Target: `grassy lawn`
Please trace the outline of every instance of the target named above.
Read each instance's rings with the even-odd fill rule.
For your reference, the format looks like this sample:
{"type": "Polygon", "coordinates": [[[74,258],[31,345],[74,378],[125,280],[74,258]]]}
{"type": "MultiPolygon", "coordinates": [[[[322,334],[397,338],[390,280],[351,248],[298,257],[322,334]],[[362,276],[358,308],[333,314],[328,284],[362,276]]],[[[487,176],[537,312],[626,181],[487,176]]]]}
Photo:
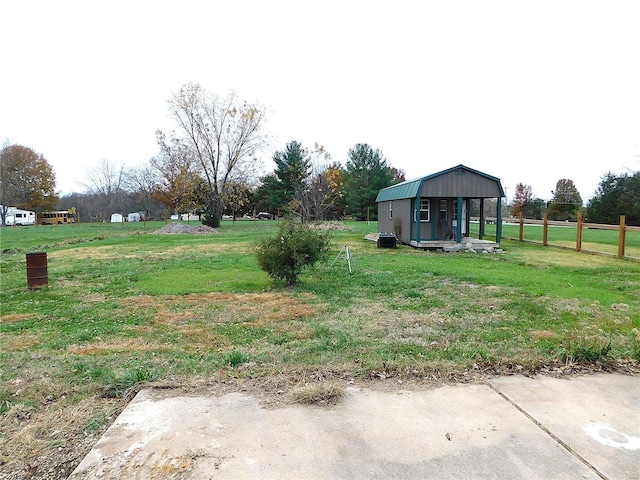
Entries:
{"type": "Polygon", "coordinates": [[[614,368],[640,361],[640,267],[638,263],[507,241],[503,242],[504,255],[427,253],[402,246],[396,249],[379,249],[363,236],[378,229],[376,223],[342,223],[332,233],[332,248],[323,264],[303,274],[295,290],[276,285],[258,267],[251,247],[260,236],[276,234],[275,221],[225,223],[214,235],[153,235],[165,223],[91,224],[1,229],[0,465],[24,461],[30,454],[51,455],[81,438],[96,440],[140,384],[195,385],[228,379],[307,378],[412,378],[461,379],[471,372],[534,371],[580,365],[614,368]],[[25,253],[47,251],[50,287],[31,292],[26,289],[25,253]],[[339,253],[346,243],[353,257],[353,274],[339,253]]]}
{"type": "MultiPolygon", "coordinates": [[[[585,227],[582,231],[582,249],[617,256],[619,231],[613,230],[605,230],[585,227]]],[[[575,249],[577,232],[576,224],[569,224],[569,226],[550,226],[548,232],[548,244],[575,249]]],[[[625,256],[640,260],[640,232],[634,231],[626,231],[625,256]]],[[[523,239],[528,241],[543,242],[543,226],[535,224],[524,224],[523,229],[523,239]]],[[[503,224],[503,238],[519,239],[519,224],[503,224]]],[[[495,236],[495,227],[488,225],[486,234],[495,236]]],[[[476,235],[478,231],[478,223],[471,225],[471,232],[476,235]]]]}

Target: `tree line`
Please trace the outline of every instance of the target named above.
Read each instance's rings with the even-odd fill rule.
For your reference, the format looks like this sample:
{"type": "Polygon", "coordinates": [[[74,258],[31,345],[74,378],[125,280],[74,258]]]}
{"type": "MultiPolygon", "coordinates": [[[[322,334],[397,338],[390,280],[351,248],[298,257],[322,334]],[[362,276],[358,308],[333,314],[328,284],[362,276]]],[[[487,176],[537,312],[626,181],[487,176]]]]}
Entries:
{"type": "MultiPolygon", "coordinates": [[[[389,165],[382,152],[365,143],[355,144],[348,152],[345,164],[335,161],[322,145],[316,144],[310,149],[293,139],[273,155],[274,171],[264,176],[259,175],[262,165],[257,154],[268,145],[265,109],[262,105],[244,102],[232,92],[224,96],[209,93],[196,82],[185,85],[168,100],[169,114],[176,128],[168,132],[156,131],[158,151],[145,165],[129,168],[103,159],[100,165],[87,173],[84,192],[57,197],[54,170],[44,157],[29,147],[5,143],[0,153],[0,214],[3,225],[9,205],[36,211],[75,208],[83,220],[108,220],[112,213],[143,212],[148,219],[163,219],[167,213],[195,213],[203,215],[203,223],[217,228],[223,215],[242,216],[260,212],[269,216],[289,214],[303,221],[330,220],[350,216],[359,220],[377,220],[376,196],[380,189],[405,180],[405,173],[389,165]]],[[[520,183],[516,187],[511,214],[540,219],[545,212],[551,220],[575,220],[581,210],[587,221],[597,223],[617,223],[620,214],[625,214],[629,225],[640,225],[640,172],[618,176],[611,173],[604,175],[595,196],[583,208],[583,200],[571,179],[558,180],[551,202],[534,197],[530,186],[520,183]]]]}
{"type": "Polygon", "coordinates": [[[306,221],[338,219],[348,215],[361,220],[376,218],[375,198],[380,189],[404,180],[404,172],[390,166],[381,151],[366,144],[357,144],[349,150],[345,166],[332,160],[330,155],[321,145],[315,144],[310,150],[294,139],[273,155],[275,171],[260,177],[261,164],[257,154],[268,145],[265,130],[265,107],[243,102],[232,92],[225,96],[214,95],[193,83],[184,86],[168,100],[169,114],[177,127],[170,132],[156,131],[158,153],[144,165],[132,168],[103,159],[99,165],[87,173],[83,193],[71,193],[59,199],[55,192],[55,173],[45,158],[28,147],[6,144],[2,151],[2,204],[38,211],[74,208],[85,221],[108,220],[112,213],[142,212],[150,219],[162,219],[168,213],[200,213],[205,224],[217,227],[223,215],[242,216],[261,212],[272,216],[288,214],[306,221]]]}
{"type": "Polygon", "coordinates": [[[594,196],[584,206],[582,198],[573,181],[569,179],[562,179],[557,182],[552,198],[549,202],[533,196],[531,187],[522,183],[517,184],[515,193],[511,208],[511,214],[515,216],[522,214],[525,218],[536,219],[542,219],[545,212],[549,220],[560,221],[576,221],[580,212],[584,215],[586,222],[617,225],[621,215],[625,215],[627,225],[640,225],[640,171],[618,175],[609,172],[603,176],[594,196]]]}

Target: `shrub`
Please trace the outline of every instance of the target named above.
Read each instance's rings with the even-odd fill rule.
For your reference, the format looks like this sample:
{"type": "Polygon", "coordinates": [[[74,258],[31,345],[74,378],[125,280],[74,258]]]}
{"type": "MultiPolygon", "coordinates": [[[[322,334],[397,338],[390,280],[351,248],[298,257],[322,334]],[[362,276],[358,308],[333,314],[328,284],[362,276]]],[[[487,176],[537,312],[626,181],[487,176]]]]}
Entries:
{"type": "Polygon", "coordinates": [[[301,270],[306,266],[310,266],[317,262],[329,245],[329,233],[316,230],[307,225],[286,219],[280,227],[276,236],[262,239],[255,245],[255,252],[260,268],[275,279],[285,280],[288,285],[294,285],[301,270]]]}

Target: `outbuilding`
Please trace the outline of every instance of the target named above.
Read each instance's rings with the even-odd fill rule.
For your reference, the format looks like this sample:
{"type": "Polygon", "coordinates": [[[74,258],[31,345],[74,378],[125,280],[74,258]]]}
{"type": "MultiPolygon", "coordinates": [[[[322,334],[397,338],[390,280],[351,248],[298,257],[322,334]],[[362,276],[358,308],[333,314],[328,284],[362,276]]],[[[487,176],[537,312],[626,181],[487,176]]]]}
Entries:
{"type": "Polygon", "coordinates": [[[470,222],[470,200],[479,199],[479,234],[477,240],[490,246],[499,246],[502,228],[501,219],[501,200],[505,195],[499,179],[462,165],[451,168],[413,180],[407,181],[382,189],[377,196],[379,232],[393,232],[400,242],[419,248],[442,248],[453,244],[469,242],[470,222]],[[484,241],[485,209],[486,199],[496,199],[496,242],[484,241]]]}
{"type": "Polygon", "coordinates": [[[113,213],[110,218],[110,222],[113,223],[122,223],[124,219],[123,215],[120,213],[113,213]]]}

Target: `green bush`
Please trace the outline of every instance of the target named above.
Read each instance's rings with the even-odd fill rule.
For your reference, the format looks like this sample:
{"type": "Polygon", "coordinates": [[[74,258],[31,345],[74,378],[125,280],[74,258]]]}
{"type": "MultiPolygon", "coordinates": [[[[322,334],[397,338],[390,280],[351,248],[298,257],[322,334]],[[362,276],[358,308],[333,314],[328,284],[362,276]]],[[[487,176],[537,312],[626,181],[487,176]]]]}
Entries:
{"type": "Polygon", "coordinates": [[[260,268],[267,273],[274,279],[286,280],[287,285],[294,285],[301,270],[306,266],[310,266],[317,262],[329,245],[329,234],[314,229],[307,225],[286,219],[280,227],[276,236],[262,239],[255,245],[255,252],[260,268]]]}

